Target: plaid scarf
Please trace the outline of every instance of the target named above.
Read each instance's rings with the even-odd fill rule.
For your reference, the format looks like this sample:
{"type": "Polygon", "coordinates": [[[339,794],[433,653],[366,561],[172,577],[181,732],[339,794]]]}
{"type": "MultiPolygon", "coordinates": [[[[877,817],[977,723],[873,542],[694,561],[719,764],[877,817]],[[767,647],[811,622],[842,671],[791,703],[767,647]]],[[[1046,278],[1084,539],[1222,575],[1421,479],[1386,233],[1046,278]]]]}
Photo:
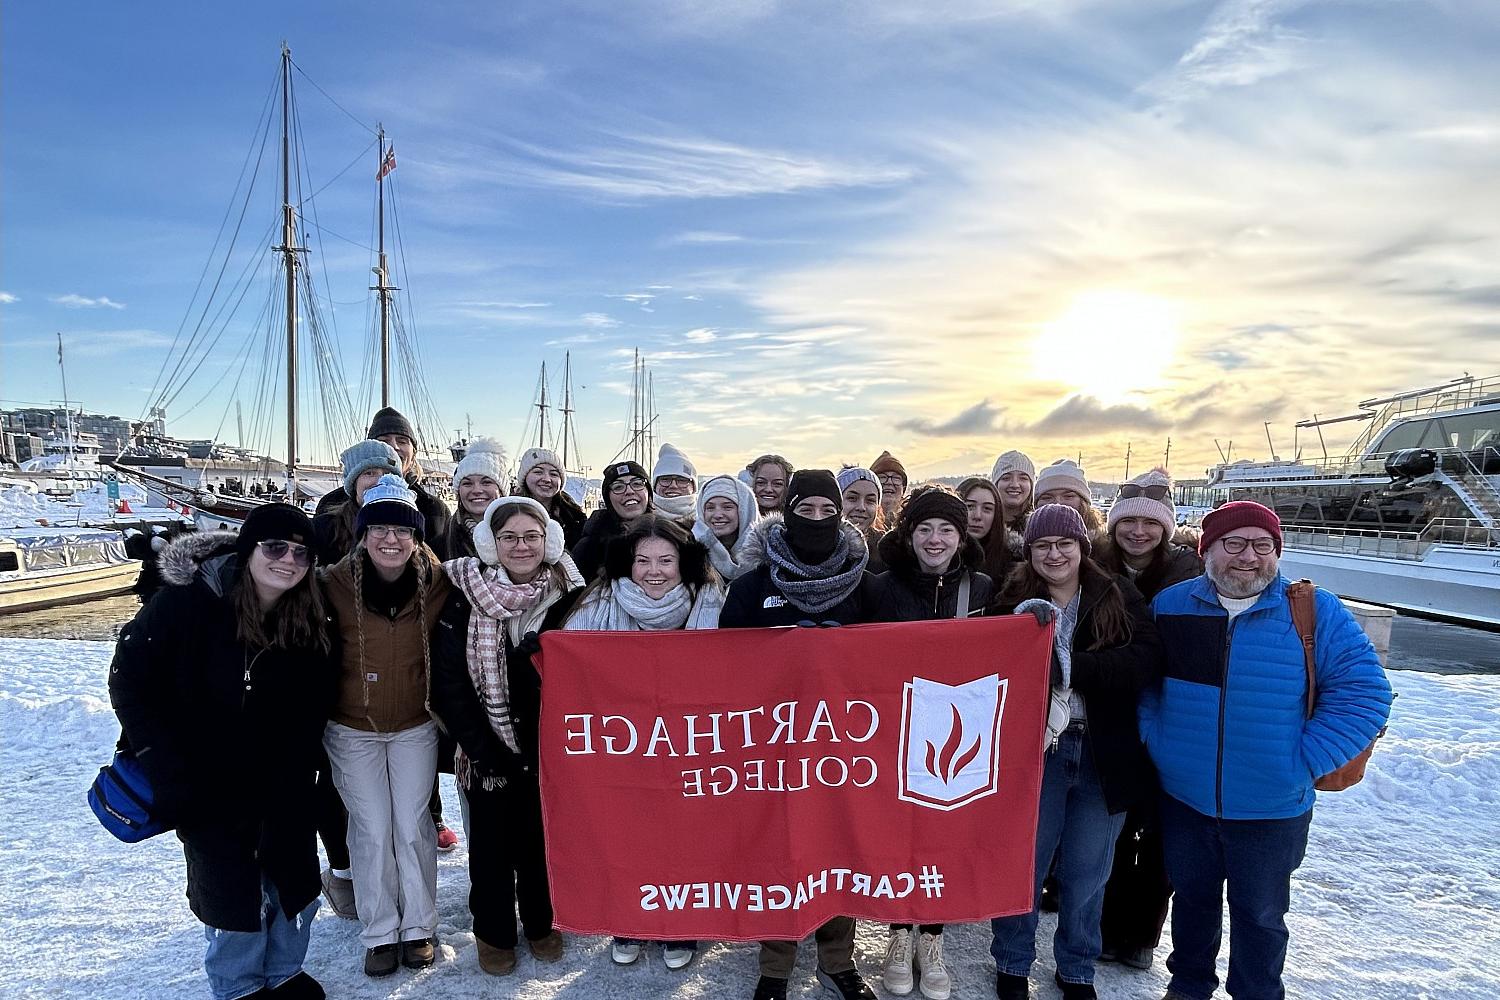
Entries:
{"type": "MultiPolygon", "coordinates": [[[[444,568],[451,582],[470,602],[472,609],[466,637],[466,660],[469,674],[492,729],[512,753],[521,752],[511,717],[508,680],[501,626],[518,620],[529,610],[537,606],[549,589],[551,574],[545,574],[537,583],[513,584],[502,566],[485,566],[478,558],[461,558],[444,563],[444,568]]],[[[469,788],[472,777],[470,761],[460,746],[455,755],[455,777],[460,787],[469,788]]],[[[505,779],[499,775],[483,778],[482,787],[489,791],[504,786],[505,779]]]]}

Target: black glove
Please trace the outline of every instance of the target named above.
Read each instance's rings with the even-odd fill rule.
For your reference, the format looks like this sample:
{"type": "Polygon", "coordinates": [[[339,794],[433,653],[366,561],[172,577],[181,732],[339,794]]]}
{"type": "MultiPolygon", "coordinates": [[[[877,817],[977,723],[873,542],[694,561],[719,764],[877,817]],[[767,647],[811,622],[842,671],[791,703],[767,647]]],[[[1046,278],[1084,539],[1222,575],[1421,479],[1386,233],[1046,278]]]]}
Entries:
{"type": "Polygon", "coordinates": [[[532,656],[541,650],[539,634],[533,631],[525,634],[516,646],[516,651],[528,657],[532,656]]]}

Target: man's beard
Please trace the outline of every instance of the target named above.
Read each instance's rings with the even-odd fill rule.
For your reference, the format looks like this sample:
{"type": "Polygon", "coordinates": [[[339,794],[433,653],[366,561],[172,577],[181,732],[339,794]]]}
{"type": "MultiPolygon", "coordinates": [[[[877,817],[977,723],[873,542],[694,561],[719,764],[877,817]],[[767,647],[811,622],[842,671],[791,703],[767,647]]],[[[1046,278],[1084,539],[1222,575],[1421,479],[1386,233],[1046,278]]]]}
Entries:
{"type": "Polygon", "coordinates": [[[1238,576],[1227,578],[1221,577],[1216,568],[1205,567],[1205,571],[1219,595],[1232,599],[1242,599],[1258,595],[1276,579],[1279,571],[1278,566],[1273,566],[1247,580],[1238,576]]]}

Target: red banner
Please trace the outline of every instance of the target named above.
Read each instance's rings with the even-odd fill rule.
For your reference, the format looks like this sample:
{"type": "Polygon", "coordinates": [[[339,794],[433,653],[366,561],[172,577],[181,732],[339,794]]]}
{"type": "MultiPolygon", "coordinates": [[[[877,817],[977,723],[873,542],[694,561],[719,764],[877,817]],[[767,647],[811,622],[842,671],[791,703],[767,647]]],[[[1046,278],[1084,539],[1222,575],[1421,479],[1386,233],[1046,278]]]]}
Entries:
{"type": "Polygon", "coordinates": [[[613,633],[553,631],[542,636],[541,781],[552,898],[558,927],[581,933],[664,939],[752,940],[801,938],[836,914],[881,921],[964,922],[1027,911],[1031,906],[1035,834],[1041,777],[1051,633],[1028,615],[980,619],[822,628],[613,633]]]}

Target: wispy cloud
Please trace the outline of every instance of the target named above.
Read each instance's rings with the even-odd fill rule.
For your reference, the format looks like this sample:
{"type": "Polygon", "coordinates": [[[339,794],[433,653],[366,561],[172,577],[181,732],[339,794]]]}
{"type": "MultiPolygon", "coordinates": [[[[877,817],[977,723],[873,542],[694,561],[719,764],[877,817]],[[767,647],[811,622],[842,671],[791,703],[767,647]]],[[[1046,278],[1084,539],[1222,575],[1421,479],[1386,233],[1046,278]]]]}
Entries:
{"type": "MultiPolygon", "coordinates": [[[[150,329],[127,329],[103,331],[81,331],[65,334],[63,340],[67,357],[106,357],[123,353],[169,348],[172,343],[172,337],[150,329]]],[[[49,349],[55,353],[58,343],[56,337],[31,337],[10,341],[8,345],[17,348],[49,349]]]]}
{"type": "Polygon", "coordinates": [[[745,238],[740,235],[726,232],[708,231],[689,231],[677,234],[669,239],[669,243],[688,245],[710,245],[743,242],[745,238]]]}
{"type": "Polygon", "coordinates": [[[456,149],[430,166],[449,183],[474,183],[513,186],[517,183],[570,190],[608,200],[625,201],[742,197],[897,184],[913,177],[912,168],[879,162],[755,147],[707,137],[636,134],[608,134],[603,141],[585,148],[565,149],[512,140],[501,140],[511,151],[456,149]]]}
{"type": "Polygon", "coordinates": [[[611,329],[621,325],[619,321],[604,313],[598,312],[588,312],[579,317],[579,322],[585,326],[597,329],[611,329]]]}
{"type": "Polygon", "coordinates": [[[1224,0],[1215,10],[1197,41],[1167,73],[1143,86],[1141,91],[1170,103],[1195,98],[1220,87],[1245,87],[1299,68],[1299,53],[1306,40],[1303,35],[1284,26],[1278,19],[1306,5],[1307,0],[1224,0]]]}
{"type": "Polygon", "coordinates": [[[19,297],[7,292],[0,291],[0,304],[12,304],[20,301],[19,297]]]}
{"type": "Polygon", "coordinates": [[[49,302],[69,308],[108,308],[116,310],[123,310],[125,305],[105,297],[90,298],[73,293],[50,297],[49,302]]]}
{"type": "Polygon", "coordinates": [[[691,343],[705,344],[717,340],[718,334],[714,328],[697,328],[686,332],[683,336],[685,340],[691,343]]]}
{"type": "Polygon", "coordinates": [[[925,418],[915,418],[899,421],[895,425],[898,429],[911,431],[930,436],[966,436],[994,432],[997,428],[997,421],[1003,409],[993,405],[989,399],[984,399],[944,421],[935,421],[925,418]]]}

